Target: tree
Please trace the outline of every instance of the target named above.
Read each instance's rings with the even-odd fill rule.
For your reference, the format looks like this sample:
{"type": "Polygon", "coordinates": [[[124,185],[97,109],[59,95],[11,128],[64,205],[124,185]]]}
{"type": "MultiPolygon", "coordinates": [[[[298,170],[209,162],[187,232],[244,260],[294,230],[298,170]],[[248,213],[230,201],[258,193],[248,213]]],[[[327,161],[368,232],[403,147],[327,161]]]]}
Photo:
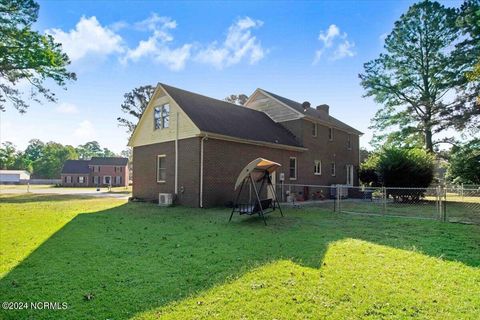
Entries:
{"type": "Polygon", "coordinates": [[[364,64],[364,73],[359,75],[362,85],[366,91],[365,96],[373,96],[375,101],[383,105],[372,120],[372,126],[378,133],[390,128],[396,128],[401,136],[411,136],[421,132],[426,150],[433,152],[435,142],[434,135],[447,128],[453,127],[458,128],[465,127],[470,121],[474,121],[476,111],[465,104],[446,99],[452,90],[462,90],[468,64],[455,63],[457,56],[451,51],[461,33],[456,23],[457,15],[455,9],[445,7],[436,2],[427,0],[413,5],[396,21],[392,31],[385,40],[384,47],[387,53],[382,53],[378,58],[364,64]]]}
{"type": "Polygon", "coordinates": [[[359,172],[359,179],[366,185],[387,187],[387,195],[391,195],[395,201],[400,199],[404,201],[409,200],[418,200],[422,196],[424,192],[423,188],[427,188],[433,180],[435,160],[433,155],[420,148],[411,148],[385,147],[375,153],[365,162],[361,164],[359,172]],[[401,188],[413,188],[419,188],[415,190],[405,189],[401,188]]]}
{"type": "Polygon", "coordinates": [[[132,134],[135,129],[137,124],[139,120],[143,114],[155,91],[155,87],[150,85],[146,85],[134,89],[128,93],[124,94],[124,101],[121,106],[121,111],[130,116],[127,118],[118,117],[117,120],[119,122],[119,126],[125,127],[127,129],[127,133],[132,134]]]}
{"type": "Polygon", "coordinates": [[[100,145],[97,141],[91,141],[89,142],[88,142],[83,145],[79,145],[76,149],[76,151],[80,159],[87,160],[91,159],[93,157],[99,157],[103,156],[103,151],[100,145]]]}
{"type": "Polygon", "coordinates": [[[0,148],[0,168],[3,169],[13,169],[14,167],[15,160],[17,156],[17,151],[15,145],[11,142],[8,141],[3,143],[2,144],[0,148]]]}
{"type": "Polygon", "coordinates": [[[59,178],[63,165],[66,160],[74,159],[78,159],[77,153],[74,147],[68,145],[64,146],[61,144],[53,142],[47,142],[43,150],[43,155],[33,163],[33,169],[35,177],[39,178],[52,179],[59,178]]]}
{"type": "Polygon", "coordinates": [[[456,93],[455,107],[464,106],[463,111],[460,107],[461,112],[445,113],[443,116],[449,121],[453,123],[454,127],[458,129],[470,129],[474,135],[479,132],[478,119],[480,116],[480,0],[466,0],[461,6],[458,13],[456,24],[460,31],[463,40],[455,46],[455,49],[452,53],[455,59],[455,66],[460,72],[456,74],[456,79],[459,88],[456,93]],[[471,117],[476,121],[465,121],[471,117]]]}
{"type": "Polygon", "coordinates": [[[25,157],[31,161],[34,161],[38,159],[42,156],[45,145],[41,140],[37,139],[33,139],[29,141],[29,145],[27,147],[24,152],[25,157]]]}
{"type": "Polygon", "coordinates": [[[231,103],[239,105],[244,105],[248,99],[248,96],[244,94],[240,94],[236,95],[234,94],[230,94],[232,95],[227,96],[224,100],[231,103]]]}
{"type": "Polygon", "coordinates": [[[116,157],[117,155],[112,151],[107,148],[103,148],[102,155],[100,156],[105,157],[116,157]]]}
{"type": "Polygon", "coordinates": [[[480,184],[480,139],[477,138],[461,145],[452,147],[450,155],[449,164],[447,171],[447,178],[451,181],[455,183],[480,184]]]}
{"type": "Polygon", "coordinates": [[[76,75],[65,68],[71,63],[68,56],[62,52],[60,44],[56,43],[51,35],[44,35],[32,30],[32,25],[38,18],[39,5],[32,0],[9,0],[0,2],[0,110],[5,111],[7,102],[22,113],[29,107],[21,92],[16,86],[21,82],[29,84],[31,88],[29,98],[40,103],[42,98],[52,102],[56,101],[55,94],[44,85],[45,80],[49,79],[58,85],[65,88],[67,80],[76,80],[76,75]]]}

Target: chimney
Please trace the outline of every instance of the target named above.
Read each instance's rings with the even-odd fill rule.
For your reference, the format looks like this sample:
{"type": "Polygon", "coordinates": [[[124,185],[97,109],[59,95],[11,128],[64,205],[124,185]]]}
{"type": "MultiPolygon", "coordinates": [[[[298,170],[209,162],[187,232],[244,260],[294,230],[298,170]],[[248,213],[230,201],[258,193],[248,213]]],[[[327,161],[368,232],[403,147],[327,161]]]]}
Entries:
{"type": "Polygon", "coordinates": [[[304,112],[308,109],[309,109],[311,105],[310,102],[306,101],[302,103],[302,106],[304,110],[304,112]]]}
{"type": "Polygon", "coordinates": [[[329,114],[329,105],[325,104],[323,104],[318,106],[317,105],[316,110],[327,112],[325,113],[329,114]]]}

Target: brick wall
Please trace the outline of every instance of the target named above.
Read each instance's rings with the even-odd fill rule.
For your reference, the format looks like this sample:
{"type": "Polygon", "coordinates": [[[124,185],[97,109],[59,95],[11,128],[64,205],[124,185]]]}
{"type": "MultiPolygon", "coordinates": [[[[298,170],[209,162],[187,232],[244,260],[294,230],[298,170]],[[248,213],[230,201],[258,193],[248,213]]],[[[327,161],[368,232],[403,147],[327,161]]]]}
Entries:
{"type": "Polygon", "coordinates": [[[323,125],[317,124],[317,134],[315,138],[312,133],[312,122],[301,119],[281,123],[297,136],[302,138],[302,144],[310,150],[304,153],[297,159],[298,163],[298,178],[296,183],[307,184],[325,185],[338,184],[345,184],[347,179],[346,174],[346,165],[350,164],[354,166],[354,185],[358,185],[357,171],[359,163],[359,136],[351,134],[351,149],[347,148],[348,133],[334,128],[334,136],[333,141],[329,141],[329,127],[323,125]],[[319,159],[322,163],[322,175],[314,175],[314,161],[319,159]],[[333,161],[336,165],[336,172],[335,176],[331,176],[331,164],[333,161]]]}
{"type": "Polygon", "coordinates": [[[107,176],[111,177],[111,186],[128,186],[129,180],[129,173],[128,166],[120,166],[102,165],[100,166],[94,165],[90,165],[91,170],[90,175],[90,185],[96,186],[93,179],[94,176],[98,176],[98,185],[103,186],[105,185],[104,181],[104,177],[107,176]],[[119,184],[116,183],[116,179],[117,175],[121,177],[121,183],[119,184]],[[95,172],[93,170],[95,166],[95,172]],[[98,172],[98,166],[100,169],[98,172]]]}
{"type": "MultiPolygon", "coordinates": [[[[234,186],[237,178],[242,169],[251,161],[260,157],[268,159],[282,164],[282,167],[278,170],[277,177],[279,173],[284,172],[287,179],[288,175],[288,165],[290,156],[299,156],[299,152],[246,144],[212,139],[209,139],[204,142],[204,197],[203,202],[205,207],[219,206],[223,206],[226,202],[234,200],[235,195],[234,186]]],[[[249,193],[247,191],[244,195],[249,193]]]]}
{"type": "Polygon", "coordinates": [[[83,174],[61,174],[61,181],[62,186],[69,187],[88,187],[89,185],[89,175],[90,174],[87,173],[83,174]],[[79,176],[84,177],[84,183],[79,183],[78,180],[79,176]],[[71,182],[67,182],[67,176],[71,177],[71,182]]]}
{"type": "MultiPolygon", "coordinates": [[[[133,197],[135,197],[151,201],[158,201],[158,193],[170,193],[175,194],[175,146],[174,141],[136,147],[133,148],[133,197]],[[165,159],[166,163],[166,177],[165,182],[157,182],[157,155],[166,155],[165,159]]],[[[179,147],[178,178],[178,197],[177,202],[180,204],[195,207],[199,207],[199,154],[200,138],[191,138],[189,139],[183,139],[178,141],[179,147]]]]}

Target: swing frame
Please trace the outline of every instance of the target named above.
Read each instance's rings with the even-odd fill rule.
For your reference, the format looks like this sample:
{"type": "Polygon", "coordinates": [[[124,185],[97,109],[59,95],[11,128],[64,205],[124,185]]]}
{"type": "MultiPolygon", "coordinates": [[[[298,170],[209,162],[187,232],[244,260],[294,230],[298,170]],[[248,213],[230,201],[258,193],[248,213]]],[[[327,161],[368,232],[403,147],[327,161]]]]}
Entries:
{"type": "MultiPolygon", "coordinates": [[[[265,226],[267,224],[265,215],[276,210],[278,208],[282,217],[284,216],[271,180],[270,175],[276,170],[255,168],[255,171],[250,171],[246,177],[241,182],[239,190],[235,199],[229,221],[231,221],[234,213],[237,212],[241,215],[245,214],[250,215],[258,214],[263,219],[265,226]],[[253,188],[255,195],[255,199],[253,203],[243,204],[239,203],[239,198],[246,183],[250,183],[253,188]],[[266,183],[267,191],[271,191],[272,198],[262,199],[259,197],[266,183]],[[255,181],[252,175],[253,172],[261,172],[263,177],[255,181]],[[258,183],[261,179],[261,183],[260,188],[257,189],[256,181],[258,183]]],[[[259,158],[251,162],[247,167],[256,161],[269,161],[264,159],[259,158]]],[[[274,163],[279,167],[281,165],[274,163]]]]}

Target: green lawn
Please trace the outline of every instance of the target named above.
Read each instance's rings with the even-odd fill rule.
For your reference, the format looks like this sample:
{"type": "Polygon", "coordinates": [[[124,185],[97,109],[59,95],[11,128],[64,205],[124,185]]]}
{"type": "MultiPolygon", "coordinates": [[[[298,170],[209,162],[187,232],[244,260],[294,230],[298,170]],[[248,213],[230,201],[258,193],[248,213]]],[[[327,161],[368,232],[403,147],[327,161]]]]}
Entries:
{"type": "Polygon", "coordinates": [[[369,319],[478,319],[480,315],[480,226],[443,223],[436,221],[374,216],[338,214],[316,208],[288,209],[283,219],[276,214],[269,217],[267,227],[257,218],[234,217],[233,223],[227,224],[229,211],[221,209],[160,208],[153,204],[133,203],[113,199],[64,196],[34,195],[4,196],[0,197],[0,247],[1,267],[0,294],[3,301],[44,301],[68,303],[68,310],[0,310],[0,319],[238,319],[303,319],[307,318],[346,319],[364,318],[369,319]]]}

